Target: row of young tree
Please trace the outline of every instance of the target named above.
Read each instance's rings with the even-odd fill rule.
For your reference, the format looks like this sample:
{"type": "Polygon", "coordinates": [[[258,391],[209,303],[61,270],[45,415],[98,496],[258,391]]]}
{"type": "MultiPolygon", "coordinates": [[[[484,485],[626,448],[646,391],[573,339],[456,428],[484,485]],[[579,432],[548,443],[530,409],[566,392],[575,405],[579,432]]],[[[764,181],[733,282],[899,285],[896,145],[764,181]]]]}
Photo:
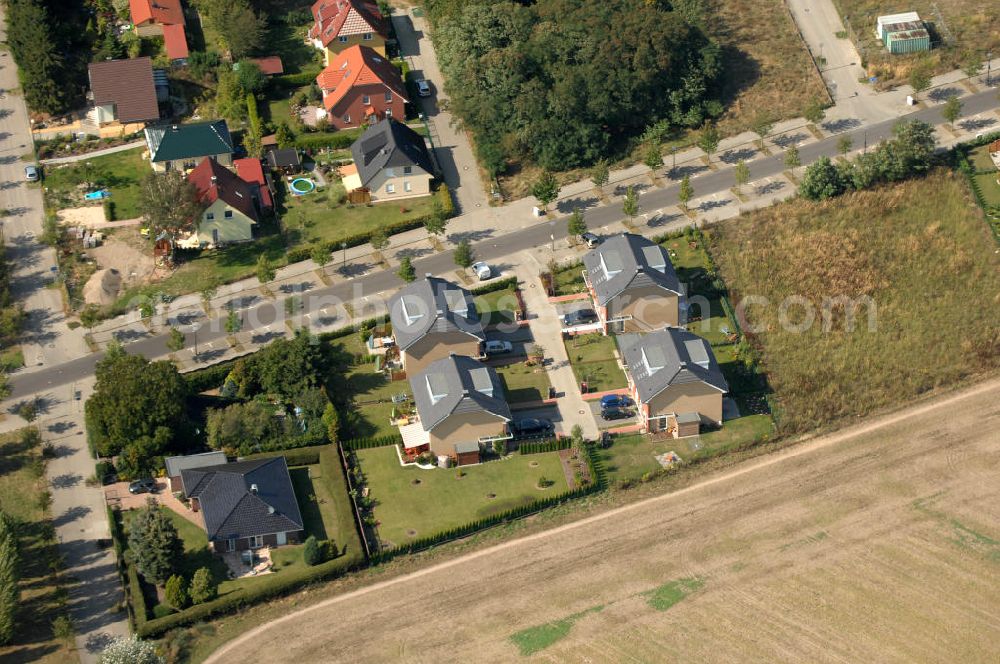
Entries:
{"type": "Polygon", "coordinates": [[[936,143],[932,127],[923,121],[913,120],[894,125],[892,138],[853,159],[835,163],[825,156],[807,167],[799,186],[799,192],[804,198],[816,201],[838,196],[850,190],[862,190],[877,184],[902,180],[925,173],[933,166],[936,143]]]}
{"type": "Polygon", "coordinates": [[[0,511],[0,645],[8,643],[14,636],[16,614],[20,595],[19,585],[20,577],[20,557],[16,532],[13,522],[9,516],[0,511]]]}
{"type": "Polygon", "coordinates": [[[435,47],[448,81],[452,108],[475,133],[478,155],[484,166],[494,174],[503,172],[509,160],[529,159],[547,169],[559,170],[586,165],[629,147],[630,141],[652,124],[663,129],[701,126],[706,119],[720,115],[723,107],[714,94],[722,65],[720,47],[705,33],[699,1],[637,2],[630,0],[552,0],[542,3],[478,0],[432,0],[427,4],[435,27],[435,47]]]}

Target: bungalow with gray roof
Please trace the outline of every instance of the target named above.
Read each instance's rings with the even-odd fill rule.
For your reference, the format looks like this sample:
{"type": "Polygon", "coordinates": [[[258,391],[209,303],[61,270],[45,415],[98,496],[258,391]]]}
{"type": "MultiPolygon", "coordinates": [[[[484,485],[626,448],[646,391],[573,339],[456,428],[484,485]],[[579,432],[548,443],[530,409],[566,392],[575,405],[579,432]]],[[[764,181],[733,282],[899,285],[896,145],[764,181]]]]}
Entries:
{"type": "Polygon", "coordinates": [[[192,169],[206,157],[212,157],[220,164],[231,168],[233,164],[232,158],[234,144],[225,119],[208,122],[151,126],[145,128],[145,138],[152,167],[157,173],[172,170],[184,171],[192,169]]]}
{"type": "Polygon", "coordinates": [[[168,457],[163,460],[171,491],[183,491],[183,486],[181,476],[183,470],[224,464],[228,461],[225,453],[218,451],[213,451],[198,454],[168,457]]]}
{"type": "Polygon", "coordinates": [[[411,376],[410,383],[419,421],[400,427],[407,450],[427,449],[436,456],[449,456],[460,465],[479,462],[480,447],[498,439],[510,439],[508,424],[511,420],[511,411],[504,395],[504,388],[495,370],[470,357],[453,354],[429,364],[423,372],[411,376]]]}
{"type": "Polygon", "coordinates": [[[215,553],[221,553],[260,548],[264,546],[278,546],[301,541],[304,525],[285,459],[280,456],[271,458],[183,469],[181,474],[184,496],[190,500],[193,511],[202,513],[209,541],[215,553]]]}
{"type": "Polygon", "coordinates": [[[678,435],[686,433],[697,433],[698,429],[685,426],[697,422],[707,422],[717,425],[722,424],[723,396],[728,390],[728,386],[710,346],[706,340],[683,329],[670,327],[646,335],[626,334],[619,339],[623,360],[626,366],[631,393],[650,432],[668,431],[678,435]]]}
{"type": "Polygon", "coordinates": [[[681,325],[685,320],[686,301],[679,281],[668,254],[662,247],[639,235],[626,233],[609,238],[583,257],[585,281],[605,331],[627,332],[650,331],[664,327],[681,325]]]}
{"type": "Polygon", "coordinates": [[[408,285],[396,293],[389,301],[389,313],[395,341],[400,350],[404,370],[410,374],[416,374],[432,363],[453,354],[477,357],[481,356],[481,345],[485,340],[483,327],[470,292],[452,282],[429,275],[408,285]]]}
{"type": "Polygon", "coordinates": [[[351,146],[354,163],[340,168],[343,178],[343,184],[348,192],[363,189],[369,192],[373,203],[430,195],[434,169],[424,138],[404,124],[393,118],[385,118],[367,129],[351,146]]]}

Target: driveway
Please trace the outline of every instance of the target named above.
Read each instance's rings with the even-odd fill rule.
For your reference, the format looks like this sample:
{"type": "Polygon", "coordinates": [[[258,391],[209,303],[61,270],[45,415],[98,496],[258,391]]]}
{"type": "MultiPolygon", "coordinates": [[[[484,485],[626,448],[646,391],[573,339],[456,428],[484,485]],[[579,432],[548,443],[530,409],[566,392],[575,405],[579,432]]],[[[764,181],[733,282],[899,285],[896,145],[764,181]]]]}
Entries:
{"type": "Polygon", "coordinates": [[[448,112],[439,108],[442,102],[447,109],[448,98],[444,90],[444,78],[440,71],[425,18],[397,12],[391,16],[399,43],[401,54],[408,62],[413,75],[424,78],[431,82],[432,96],[418,100],[419,105],[427,119],[435,149],[435,155],[457,206],[456,214],[465,214],[478,208],[488,207],[488,199],[479,176],[477,163],[467,135],[463,130],[456,128],[453,116],[448,112]]]}

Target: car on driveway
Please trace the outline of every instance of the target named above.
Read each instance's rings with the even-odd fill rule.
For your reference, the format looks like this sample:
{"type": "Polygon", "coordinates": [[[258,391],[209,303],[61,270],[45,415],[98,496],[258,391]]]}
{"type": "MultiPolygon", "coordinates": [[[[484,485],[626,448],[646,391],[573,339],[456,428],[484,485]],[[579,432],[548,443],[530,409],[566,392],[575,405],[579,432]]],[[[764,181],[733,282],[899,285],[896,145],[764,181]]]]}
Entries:
{"type": "Polygon", "coordinates": [[[486,355],[493,355],[511,353],[513,350],[513,346],[511,342],[500,340],[489,340],[485,342],[484,351],[486,355]]]}
{"type": "Polygon", "coordinates": [[[602,409],[601,415],[602,419],[608,421],[628,418],[632,415],[630,411],[623,408],[614,407],[602,409]]]}
{"type": "Polygon", "coordinates": [[[591,309],[582,309],[570,312],[564,315],[563,322],[565,327],[571,327],[579,325],[594,323],[598,321],[597,313],[591,309]]]}
{"type": "Polygon", "coordinates": [[[594,233],[586,232],[580,235],[580,239],[586,244],[588,248],[593,248],[601,243],[602,239],[594,233]]]}
{"type": "Polygon", "coordinates": [[[128,489],[131,494],[155,493],[156,489],[156,481],[152,478],[144,478],[133,481],[129,484],[128,489]]]}
{"type": "Polygon", "coordinates": [[[425,79],[421,78],[416,80],[416,85],[419,97],[431,97],[431,88],[429,82],[425,79]]]}
{"type": "Polygon", "coordinates": [[[471,268],[479,280],[486,280],[492,278],[492,269],[489,264],[483,261],[472,264],[471,268]]]}
{"type": "Polygon", "coordinates": [[[544,419],[530,418],[524,418],[513,422],[511,426],[512,432],[516,437],[521,438],[550,436],[554,434],[555,428],[552,422],[544,419]]]}
{"type": "Polygon", "coordinates": [[[631,401],[629,397],[624,395],[610,394],[602,397],[600,401],[601,407],[602,409],[627,407],[631,405],[631,401]]]}
{"type": "Polygon", "coordinates": [[[30,182],[34,182],[39,180],[39,173],[37,167],[32,165],[30,165],[25,167],[25,176],[26,180],[30,182]]]}

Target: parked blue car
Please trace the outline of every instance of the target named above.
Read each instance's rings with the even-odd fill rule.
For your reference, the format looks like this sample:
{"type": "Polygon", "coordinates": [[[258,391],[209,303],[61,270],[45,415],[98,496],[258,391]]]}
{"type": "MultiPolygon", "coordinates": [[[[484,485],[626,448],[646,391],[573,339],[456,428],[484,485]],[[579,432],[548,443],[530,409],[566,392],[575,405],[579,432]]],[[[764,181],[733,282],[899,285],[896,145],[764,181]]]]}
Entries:
{"type": "Polygon", "coordinates": [[[601,398],[601,406],[602,410],[612,408],[623,408],[631,405],[631,401],[628,396],[620,395],[606,395],[601,398]]]}

